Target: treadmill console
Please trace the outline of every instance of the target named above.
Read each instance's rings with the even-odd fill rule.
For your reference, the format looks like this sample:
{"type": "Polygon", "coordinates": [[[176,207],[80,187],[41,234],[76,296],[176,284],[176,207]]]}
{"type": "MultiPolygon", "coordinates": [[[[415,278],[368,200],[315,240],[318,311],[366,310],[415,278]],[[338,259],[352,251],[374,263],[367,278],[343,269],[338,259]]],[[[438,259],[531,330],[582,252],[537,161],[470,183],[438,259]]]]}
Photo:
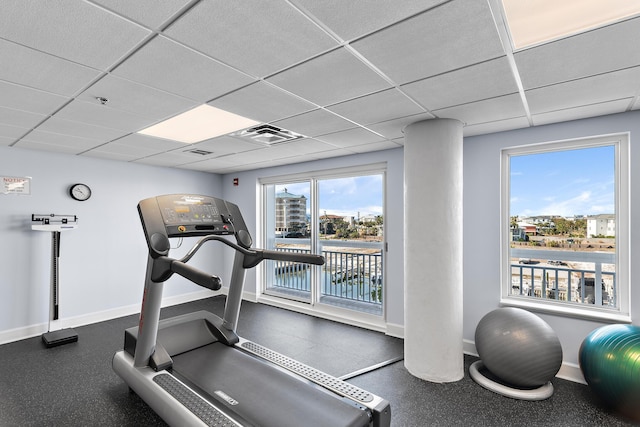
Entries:
{"type": "Polygon", "coordinates": [[[215,197],[189,194],[170,194],[145,199],[139,202],[138,209],[149,249],[153,257],[167,255],[169,248],[168,238],[216,235],[234,235],[238,244],[246,248],[251,246],[251,238],[237,205],[215,197]]]}
{"type": "Polygon", "coordinates": [[[233,217],[228,210],[224,201],[210,197],[189,195],[180,195],[176,196],[162,196],[157,198],[159,209],[169,237],[194,236],[213,234],[225,235],[234,233],[233,217]]]}

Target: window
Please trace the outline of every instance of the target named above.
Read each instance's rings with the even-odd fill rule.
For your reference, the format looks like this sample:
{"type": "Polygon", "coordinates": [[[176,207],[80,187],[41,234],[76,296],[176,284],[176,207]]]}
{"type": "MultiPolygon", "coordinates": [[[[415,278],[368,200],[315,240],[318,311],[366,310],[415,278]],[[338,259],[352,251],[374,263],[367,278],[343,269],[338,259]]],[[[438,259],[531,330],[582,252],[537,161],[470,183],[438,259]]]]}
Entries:
{"type": "Polygon", "coordinates": [[[628,133],[503,149],[502,156],[502,303],[558,313],[629,322],[629,196],[628,133]]]}
{"type": "Polygon", "coordinates": [[[325,258],[325,264],[319,267],[276,261],[263,262],[263,293],[269,296],[302,302],[315,307],[331,307],[379,316],[383,315],[384,257],[384,165],[374,165],[354,169],[325,171],[301,175],[273,178],[261,180],[262,188],[262,222],[264,245],[266,249],[322,254],[325,258]]]}

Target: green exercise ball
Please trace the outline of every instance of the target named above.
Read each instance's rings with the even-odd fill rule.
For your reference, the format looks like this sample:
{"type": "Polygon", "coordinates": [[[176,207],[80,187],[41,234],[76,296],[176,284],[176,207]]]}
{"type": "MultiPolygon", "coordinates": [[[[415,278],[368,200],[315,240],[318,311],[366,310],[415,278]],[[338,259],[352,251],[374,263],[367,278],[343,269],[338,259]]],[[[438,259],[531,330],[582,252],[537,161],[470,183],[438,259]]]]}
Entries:
{"type": "Polygon", "coordinates": [[[582,343],[579,352],[579,363],[584,377],[589,386],[606,405],[635,420],[640,420],[640,326],[616,324],[601,327],[591,332],[582,343]]]}

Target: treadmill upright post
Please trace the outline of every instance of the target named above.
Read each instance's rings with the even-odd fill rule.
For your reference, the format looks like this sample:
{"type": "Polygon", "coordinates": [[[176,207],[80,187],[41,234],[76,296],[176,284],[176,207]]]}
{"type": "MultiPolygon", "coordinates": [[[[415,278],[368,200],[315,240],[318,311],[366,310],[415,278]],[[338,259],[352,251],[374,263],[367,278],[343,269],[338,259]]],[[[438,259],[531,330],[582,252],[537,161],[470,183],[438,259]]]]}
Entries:
{"type": "Polygon", "coordinates": [[[229,285],[229,289],[225,305],[223,320],[223,326],[232,332],[236,332],[237,324],[241,306],[246,270],[243,265],[245,256],[241,252],[237,251],[235,253],[231,279],[229,285]]]}
{"type": "Polygon", "coordinates": [[[154,259],[149,255],[148,259],[143,298],[139,321],[138,338],[135,351],[134,362],[134,367],[144,367],[149,365],[149,360],[155,349],[161,307],[164,282],[152,282],[151,277],[154,264],[154,259]]]}

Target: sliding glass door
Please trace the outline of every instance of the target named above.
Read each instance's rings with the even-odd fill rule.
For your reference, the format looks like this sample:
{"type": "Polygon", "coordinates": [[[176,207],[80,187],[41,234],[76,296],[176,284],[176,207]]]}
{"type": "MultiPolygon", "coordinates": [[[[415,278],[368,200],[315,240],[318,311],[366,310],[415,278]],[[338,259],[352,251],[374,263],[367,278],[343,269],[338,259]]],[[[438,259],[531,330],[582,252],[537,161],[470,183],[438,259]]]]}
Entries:
{"type": "Polygon", "coordinates": [[[371,172],[347,175],[343,174],[329,174],[294,180],[281,179],[263,184],[262,220],[265,245],[268,249],[320,254],[325,257],[325,266],[312,266],[296,263],[271,261],[263,263],[264,291],[268,295],[307,303],[313,306],[322,305],[337,307],[381,316],[383,311],[384,279],[384,169],[371,172]]]}

